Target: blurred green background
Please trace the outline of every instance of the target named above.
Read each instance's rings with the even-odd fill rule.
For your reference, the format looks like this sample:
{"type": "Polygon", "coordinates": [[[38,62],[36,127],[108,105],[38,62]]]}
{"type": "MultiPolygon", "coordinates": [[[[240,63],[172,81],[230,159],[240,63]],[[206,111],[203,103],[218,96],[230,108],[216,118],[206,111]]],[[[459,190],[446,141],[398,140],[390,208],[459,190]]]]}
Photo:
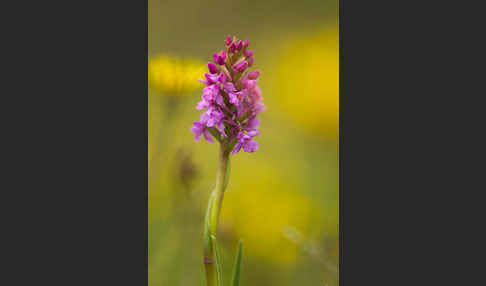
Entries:
{"type": "Polygon", "coordinates": [[[218,143],[195,142],[189,127],[201,116],[195,107],[201,96],[203,85],[195,80],[203,77],[206,62],[212,59],[212,54],[224,48],[224,39],[228,34],[250,40],[250,49],[255,50],[255,68],[262,71],[259,83],[267,110],[261,114],[261,136],[257,137],[259,148],[255,153],[240,153],[231,157],[231,172],[230,181],[224,198],[218,235],[222,254],[225,284],[229,282],[233,260],[239,238],[244,242],[241,285],[330,285],[338,285],[339,237],[338,215],[339,211],[338,174],[338,71],[339,67],[338,2],[324,0],[282,1],[174,1],[149,0],[149,115],[149,144],[148,148],[149,174],[149,285],[204,285],[204,267],[202,261],[202,222],[209,195],[214,186],[218,154],[218,143]]]}

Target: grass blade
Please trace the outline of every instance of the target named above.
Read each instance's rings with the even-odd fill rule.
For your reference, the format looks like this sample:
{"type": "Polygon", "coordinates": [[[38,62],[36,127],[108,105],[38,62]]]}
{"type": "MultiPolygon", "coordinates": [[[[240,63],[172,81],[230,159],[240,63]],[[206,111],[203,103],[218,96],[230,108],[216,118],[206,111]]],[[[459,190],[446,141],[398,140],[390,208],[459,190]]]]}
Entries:
{"type": "Polygon", "coordinates": [[[213,250],[214,250],[215,258],[216,270],[217,274],[218,286],[223,286],[222,271],[222,263],[220,258],[219,249],[217,245],[216,237],[212,235],[211,235],[213,250]]]}
{"type": "Polygon", "coordinates": [[[203,238],[204,236],[204,255],[207,256],[211,252],[212,244],[210,234],[209,223],[209,219],[213,202],[214,198],[214,192],[212,192],[209,198],[208,205],[205,216],[204,221],[203,238]]]}
{"type": "Polygon", "coordinates": [[[234,265],[232,277],[232,282],[231,286],[239,286],[240,277],[240,273],[242,256],[242,241],[240,240],[234,265]]]}

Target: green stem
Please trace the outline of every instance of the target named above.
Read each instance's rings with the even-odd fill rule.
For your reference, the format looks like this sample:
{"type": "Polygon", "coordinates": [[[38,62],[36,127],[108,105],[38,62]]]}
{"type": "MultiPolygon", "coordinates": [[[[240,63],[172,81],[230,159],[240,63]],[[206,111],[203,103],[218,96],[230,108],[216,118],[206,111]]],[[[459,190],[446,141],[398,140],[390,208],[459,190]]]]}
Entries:
{"type": "MultiPolygon", "coordinates": [[[[207,218],[207,225],[205,225],[205,240],[210,242],[213,235],[215,238],[219,221],[219,217],[225,190],[229,175],[229,159],[230,151],[228,142],[225,140],[220,143],[219,161],[216,179],[216,186],[209,200],[207,218]]],[[[211,243],[205,243],[204,256],[204,262],[206,270],[207,286],[217,286],[217,274],[215,264],[215,254],[211,243]]]]}

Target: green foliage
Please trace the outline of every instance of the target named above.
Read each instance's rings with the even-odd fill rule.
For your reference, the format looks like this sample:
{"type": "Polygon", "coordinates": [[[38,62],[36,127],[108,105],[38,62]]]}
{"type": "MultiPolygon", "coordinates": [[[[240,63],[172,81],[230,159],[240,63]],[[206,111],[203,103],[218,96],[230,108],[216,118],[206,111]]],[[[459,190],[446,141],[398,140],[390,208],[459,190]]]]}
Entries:
{"type": "Polygon", "coordinates": [[[203,229],[204,235],[203,233],[204,241],[204,253],[206,256],[210,252],[212,245],[210,234],[210,229],[209,220],[214,198],[214,192],[212,192],[210,196],[208,204],[204,221],[204,231],[203,229]]]}
{"type": "Polygon", "coordinates": [[[232,278],[231,286],[239,286],[240,277],[240,273],[242,256],[242,241],[240,240],[238,247],[237,253],[235,259],[233,271],[232,278]]]}
{"type": "Polygon", "coordinates": [[[219,249],[217,243],[216,237],[212,235],[211,234],[212,245],[214,250],[215,256],[215,260],[217,275],[217,286],[223,286],[223,282],[222,273],[223,272],[222,267],[222,262],[220,256],[219,249]]]}

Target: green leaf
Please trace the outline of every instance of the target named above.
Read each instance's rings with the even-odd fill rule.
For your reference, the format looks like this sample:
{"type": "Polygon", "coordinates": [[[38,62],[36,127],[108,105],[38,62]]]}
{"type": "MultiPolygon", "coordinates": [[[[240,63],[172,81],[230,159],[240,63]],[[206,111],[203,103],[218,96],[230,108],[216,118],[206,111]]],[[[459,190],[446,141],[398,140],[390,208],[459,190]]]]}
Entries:
{"type": "Polygon", "coordinates": [[[242,241],[240,240],[234,265],[232,277],[232,282],[231,286],[239,286],[240,277],[240,273],[242,256],[242,241]]]}
{"type": "Polygon", "coordinates": [[[213,235],[211,235],[212,240],[213,244],[214,254],[215,252],[215,258],[216,270],[217,274],[218,286],[223,286],[222,271],[221,259],[219,253],[219,249],[217,245],[216,237],[213,235]]]}
{"type": "Polygon", "coordinates": [[[210,226],[209,222],[211,210],[213,204],[214,198],[214,192],[212,192],[210,196],[208,201],[208,205],[204,221],[204,235],[203,233],[204,241],[204,255],[207,256],[211,251],[212,244],[210,234],[210,226]]]}

